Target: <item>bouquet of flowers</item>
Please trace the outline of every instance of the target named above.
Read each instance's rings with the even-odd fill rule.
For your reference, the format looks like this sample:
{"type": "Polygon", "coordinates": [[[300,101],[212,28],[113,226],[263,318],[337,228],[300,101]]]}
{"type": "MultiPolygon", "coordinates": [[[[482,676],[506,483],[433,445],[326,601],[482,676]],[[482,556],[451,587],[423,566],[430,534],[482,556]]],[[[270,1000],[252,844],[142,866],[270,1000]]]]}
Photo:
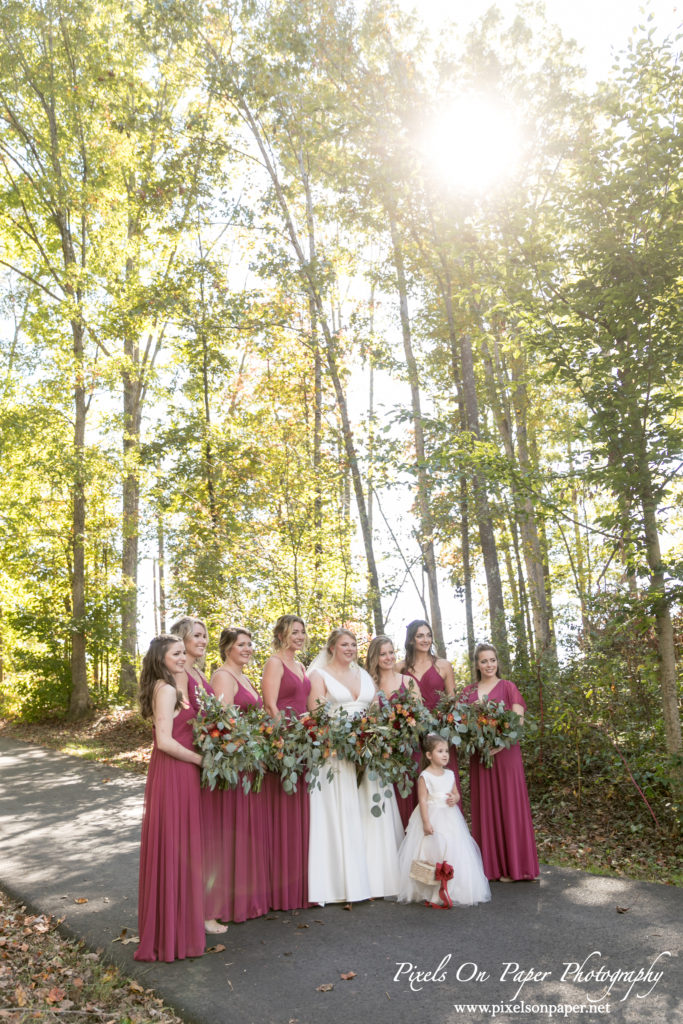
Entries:
{"type": "MultiPolygon", "coordinates": [[[[328,761],[330,754],[330,731],[329,716],[323,707],[300,718],[294,715],[280,718],[277,722],[269,718],[262,722],[260,728],[267,741],[266,768],[279,775],[284,790],[288,793],[295,792],[302,775],[310,790],[318,783],[319,772],[328,761]]],[[[330,766],[328,775],[333,774],[330,766]]]]}
{"type": "Polygon", "coordinates": [[[323,768],[327,767],[327,777],[331,780],[333,773],[333,765],[329,762],[333,750],[332,743],[332,724],[330,716],[325,706],[319,706],[316,710],[303,716],[299,721],[299,728],[304,730],[307,735],[307,748],[305,758],[306,773],[305,779],[310,792],[316,785],[320,789],[319,775],[323,768]]]}
{"type": "Polygon", "coordinates": [[[497,749],[509,748],[521,739],[523,732],[523,722],[519,715],[510,709],[506,710],[504,703],[491,701],[487,697],[469,704],[459,704],[466,730],[465,735],[465,752],[470,755],[476,753],[485,767],[491,767],[493,763],[493,751],[497,749]]]}
{"type": "Polygon", "coordinates": [[[374,793],[371,813],[378,818],[384,810],[384,798],[391,796],[390,786],[395,783],[403,793],[407,793],[412,785],[415,767],[412,757],[412,746],[400,750],[395,743],[396,729],[384,719],[379,705],[373,705],[366,712],[349,715],[342,707],[331,721],[331,742],[337,755],[351,762],[355,767],[359,785],[365,773],[371,779],[378,779],[381,786],[386,787],[384,793],[374,793]]]}
{"type": "Polygon", "coordinates": [[[457,702],[455,697],[444,692],[433,711],[435,721],[432,726],[433,731],[447,741],[449,745],[460,746],[464,735],[467,730],[467,725],[463,718],[466,712],[467,705],[457,702]]]}
{"type": "Polygon", "coordinates": [[[244,708],[224,705],[219,698],[205,691],[198,691],[200,710],[193,724],[195,746],[204,754],[201,772],[202,785],[211,788],[234,788],[241,782],[244,792],[259,791],[266,768],[267,744],[260,726],[263,715],[262,709],[254,705],[244,708]]]}
{"type": "Polygon", "coordinates": [[[414,751],[419,749],[421,737],[433,727],[432,717],[422,702],[409,692],[401,693],[397,692],[388,697],[381,695],[376,716],[379,723],[386,728],[390,738],[391,752],[388,768],[385,774],[397,787],[401,796],[405,797],[413,787],[418,768],[413,756],[414,751]]]}

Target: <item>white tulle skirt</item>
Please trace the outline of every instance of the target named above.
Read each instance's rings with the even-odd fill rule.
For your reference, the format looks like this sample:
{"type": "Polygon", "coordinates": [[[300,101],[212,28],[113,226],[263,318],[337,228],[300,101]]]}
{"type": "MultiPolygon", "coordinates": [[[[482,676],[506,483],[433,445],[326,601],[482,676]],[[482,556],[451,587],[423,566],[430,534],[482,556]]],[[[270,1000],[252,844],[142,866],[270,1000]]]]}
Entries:
{"type": "Polygon", "coordinates": [[[448,891],[454,905],[466,906],[490,901],[491,897],[489,885],[484,873],[481,854],[478,845],[471,836],[459,806],[449,806],[443,801],[430,799],[428,805],[429,820],[435,830],[433,835],[425,836],[419,807],[414,810],[408,823],[404,840],[399,851],[400,885],[398,895],[399,902],[438,902],[439,883],[432,886],[421,883],[410,877],[410,866],[415,858],[437,863],[446,860],[453,868],[454,876],[448,883],[448,891]]]}

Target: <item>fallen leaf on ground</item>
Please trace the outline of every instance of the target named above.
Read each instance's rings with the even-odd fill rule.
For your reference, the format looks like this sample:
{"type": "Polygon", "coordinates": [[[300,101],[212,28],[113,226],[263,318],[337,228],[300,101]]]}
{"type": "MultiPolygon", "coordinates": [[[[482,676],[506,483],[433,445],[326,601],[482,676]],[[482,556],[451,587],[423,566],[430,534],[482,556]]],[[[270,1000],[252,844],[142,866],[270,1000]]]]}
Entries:
{"type": "Polygon", "coordinates": [[[66,993],[64,989],[56,987],[54,987],[47,993],[46,999],[48,1003],[55,1003],[59,1002],[65,998],[66,993]]]}
{"type": "Polygon", "coordinates": [[[206,950],[207,953],[215,953],[225,951],[226,947],[224,944],[216,944],[218,945],[208,947],[206,950]]]}
{"type": "Polygon", "coordinates": [[[334,986],[332,983],[328,983],[320,985],[316,989],[316,991],[323,992],[328,992],[333,990],[334,986]]]}
{"type": "Polygon", "coordinates": [[[300,923],[298,924],[297,925],[297,929],[306,929],[310,927],[309,924],[305,923],[300,923]]]}
{"type": "Polygon", "coordinates": [[[74,903],[79,904],[85,904],[88,902],[88,898],[83,897],[79,897],[74,899],[74,903]]]}
{"type": "Polygon", "coordinates": [[[617,906],[616,908],[616,912],[620,914],[626,913],[630,909],[629,907],[625,907],[617,906]]]}
{"type": "Polygon", "coordinates": [[[342,980],[350,980],[356,976],[356,971],[350,971],[339,975],[342,980]]]}

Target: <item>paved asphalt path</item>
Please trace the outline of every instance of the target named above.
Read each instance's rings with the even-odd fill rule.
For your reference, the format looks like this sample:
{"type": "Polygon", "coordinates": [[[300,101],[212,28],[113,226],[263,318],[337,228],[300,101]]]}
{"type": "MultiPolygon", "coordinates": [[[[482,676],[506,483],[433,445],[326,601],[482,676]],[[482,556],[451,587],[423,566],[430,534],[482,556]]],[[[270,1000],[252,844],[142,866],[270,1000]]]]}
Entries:
{"type": "Polygon", "coordinates": [[[567,869],[543,867],[540,883],[493,884],[490,905],[446,911],[372,900],[347,910],[337,905],[274,915],[230,927],[226,936],[208,939],[226,945],[224,950],[175,964],[137,964],[133,959],[134,945],[114,941],[123,931],[135,935],[138,848],[145,778],[22,743],[0,739],[0,883],[34,910],[65,917],[63,928],[162,996],[188,1024],[353,1024],[418,1024],[462,1024],[493,1020],[537,1024],[560,1020],[670,1024],[683,1020],[683,983],[680,958],[683,915],[683,890],[666,886],[591,875],[567,869]],[[431,972],[431,978],[412,976],[411,972],[431,972]],[[330,992],[316,989],[332,983],[330,992]]]}

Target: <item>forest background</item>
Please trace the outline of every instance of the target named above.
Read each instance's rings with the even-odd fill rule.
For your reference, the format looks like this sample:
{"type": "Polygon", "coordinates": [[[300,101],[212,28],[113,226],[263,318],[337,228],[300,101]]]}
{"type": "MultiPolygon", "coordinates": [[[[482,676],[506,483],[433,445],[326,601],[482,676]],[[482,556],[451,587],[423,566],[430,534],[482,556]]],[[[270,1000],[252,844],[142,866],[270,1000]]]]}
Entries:
{"type": "Polygon", "coordinates": [[[538,814],[581,816],[594,796],[609,844],[609,805],[622,796],[632,834],[674,837],[683,777],[677,663],[681,645],[681,359],[681,119],[683,107],[680,43],[644,17],[603,82],[587,80],[577,48],[534,4],[434,33],[389,0],[291,0],[205,3],[198,0],[2,0],[0,79],[0,268],[3,274],[0,519],[0,713],[13,720],[86,719],[97,709],[134,703],[140,649],[178,613],[195,613],[208,621],[214,661],[221,626],[238,623],[254,631],[259,666],[268,656],[271,624],[284,611],[305,617],[314,654],[333,625],[348,624],[362,640],[389,629],[400,648],[407,618],[429,618],[439,654],[452,657],[460,683],[468,682],[475,640],[494,640],[504,673],[518,682],[541,729],[525,750],[538,814]]]}

